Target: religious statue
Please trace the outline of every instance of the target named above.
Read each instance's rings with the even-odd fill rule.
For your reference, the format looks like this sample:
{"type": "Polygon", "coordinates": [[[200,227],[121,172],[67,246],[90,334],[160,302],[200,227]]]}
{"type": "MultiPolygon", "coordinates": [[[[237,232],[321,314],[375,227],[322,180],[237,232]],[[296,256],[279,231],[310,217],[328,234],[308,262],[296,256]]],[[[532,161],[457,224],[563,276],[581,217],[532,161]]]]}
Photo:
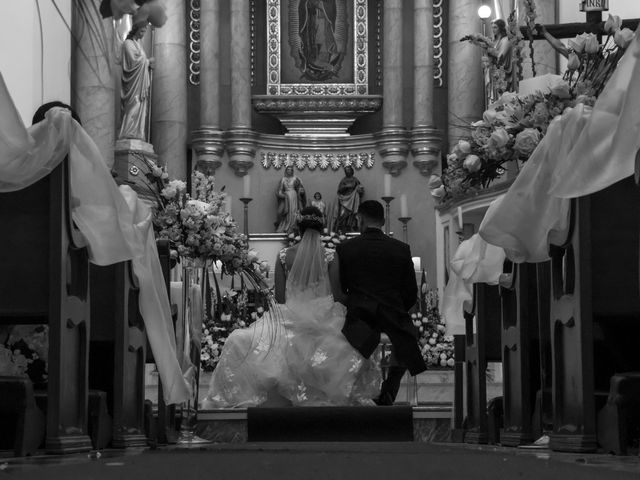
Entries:
{"type": "Polygon", "coordinates": [[[492,22],[493,39],[494,43],[487,48],[487,54],[492,61],[492,66],[488,70],[490,77],[487,82],[489,91],[489,98],[493,101],[497,100],[505,91],[515,91],[514,79],[513,56],[513,46],[507,34],[506,27],[506,22],[502,19],[497,19],[492,22]]]}
{"type": "Polygon", "coordinates": [[[331,230],[344,233],[358,230],[358,223],[356,215],[359,206],[365,189],[354,175],[354,169],[350,166],[346,166],[344,169],[345,176],[338,185],[336,202],[333,208],[332,219],[328,224],[331,230]]]}
{"type": "Polygon", "coordinates": [[[133,17],[133,25],[122,46],[122,86],[121,99],[123,111],[123,117],[118,139],[134,139],[147,140],[147,124],[151,79],[151,70],[154,64],[154,58],[148,58],[142,46],[141,41],[147,31],[148,19],[147,15],[138,15],[139,9],[133,17]]]}
{"type": "Polygon", "coordinates": [[[277,211],[278,217],[275,223],[276,227],[276,232],[288,233],[292,232],[296,224],[298,212],[306,206],[306,194],[302,183],[298,177],[294,175],[294,170],[292,166],[285,167],[285,174],[279,183],[276,193],[278,201],[278,207],[277,211]]]}
{"type": "Polygon", "coordinates": [[[316,207],[321,213],[323,220],[323,224],[324,222],[326,226],[326,218],[327,214],[326,209],[326,205],[322,198],[322,194],[319,192],[315,192],[313,198],[311,202],[311,206],[316,207]]]}

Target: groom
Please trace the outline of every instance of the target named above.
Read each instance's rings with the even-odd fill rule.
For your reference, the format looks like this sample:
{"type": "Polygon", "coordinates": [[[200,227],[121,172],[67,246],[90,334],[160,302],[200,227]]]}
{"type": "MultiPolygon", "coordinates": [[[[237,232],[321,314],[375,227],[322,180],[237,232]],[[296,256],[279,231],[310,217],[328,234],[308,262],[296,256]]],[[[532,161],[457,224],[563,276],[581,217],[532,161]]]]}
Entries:
{"type": "Polygon", "coordinates": [[[347,297],[347,313],[343,333],[351,345],[367,359],[379,345],[381,332],[390,338],[399,365],[390,367],[388,375],[382,385],[380,396],[375,400],[378,405],[392,405],[398,392],[401,380],[406,370],[415,375],[427,369],[417,342],[418,334],[407,311],[416,303],[417,289],[414,269],[409,246],[384,234],[381,229],[384,224],[384,209],[378,201],[369,200],[360,204],[357,212],[361,235],[337,246],[342,288],[347,297]]]}

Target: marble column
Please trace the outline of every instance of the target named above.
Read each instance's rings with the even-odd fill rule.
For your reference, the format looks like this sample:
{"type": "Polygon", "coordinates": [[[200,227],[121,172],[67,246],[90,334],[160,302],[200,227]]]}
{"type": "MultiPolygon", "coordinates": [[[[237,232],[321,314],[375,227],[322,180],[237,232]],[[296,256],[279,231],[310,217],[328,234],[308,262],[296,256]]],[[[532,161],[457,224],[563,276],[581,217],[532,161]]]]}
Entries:
{"type": "Polygon", "coordinates": [[[402,0],[385,0],[383,4],[383,130],[377,134],[377,141],[379,152],[383,159],[383,166],[393,175],[398,175],[407,164],[406,158],[409,150],[409,138],[403,122],[403,95],[402,58],[403,54],[402,45],[402,0]]]}
{"type": "Polygon", "coordinates": [[[414,0],[414,121],[411,136],[411,150],[413,158],[413,164],[424,176],[430,176],[434,168],[440,164],[440,152],[441,134],[434,126],[433,109],[434,105],[433,98],[434,93],[433,68],[433,0],[414,0]]]}
{"type": "Polygon", "coordinates": [[[163,27],[154,30],[154,46],[155,68],[153,73],[152,88],[151,140],[158,155],[160,164],[165,165],[170,177],[184,179],[190,174],[187,170],[188,118],[187,83],[186,3],[182,0],[164,0],[168,20],[163,27]]]}
{"type": "Polygon", "coordinates": [[[200,43],[201,47],[200,58],[200,127],[192,132],[192,141],[197,158],[196,169],[213,174],[220,165],[224,150],[224,144],[222,132],[220,128],[220,78],[219,74],[220,46],[219,28],[220,20],[220,0],[209,0],[201,2],[200,19],[200,43]]]}
{"type": "Polygon", "coordinates": [[[114,149],[116,121],[115,102],[117,74],[114,62],[113,39],[113,28],[110,19],[102,19],[99,13],[100,0],[74,0],[72,11],[72,33],[77,42],[72,43],[71,90],[71,105],[79,116],[85,129],[95,142],[108,166],[112,168],[114,164],[114,149]]]}
{"type": "Polygon", "coordinates": [[[462,37],[471,33],[481,33],[481,21],[478,16],[477,11],[482,2],[478,0],[450,0],[449,5],[449,34],[448,67],[449,141],[451,147],[462,137],[468,135],[468,131],[458,125],[467,125],[481,118],[484,110],[484,81],[481,60],[481,49],[468,42],[460,42],[462,37]]]}
{"type": "Polygon", "coordinates": [[[231,124],[228,132],[226,145],[230,160],[230,165],[235,171],[238,176],[244,176],[253,165],[256,151],[255,134],[251,128],[252,105],[251,101],[250,42],[250,0],[232,0],[231,5],[231,73],[232,78],[231,91],[232,99],[231,124]]]}

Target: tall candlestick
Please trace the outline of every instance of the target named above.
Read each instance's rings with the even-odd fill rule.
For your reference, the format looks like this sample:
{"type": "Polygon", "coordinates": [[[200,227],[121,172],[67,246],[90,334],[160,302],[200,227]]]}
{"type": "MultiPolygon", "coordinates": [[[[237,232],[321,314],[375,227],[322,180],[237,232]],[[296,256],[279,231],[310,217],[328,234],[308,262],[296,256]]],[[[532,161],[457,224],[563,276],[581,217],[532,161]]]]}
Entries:
{"type": "Polygon", "coordinates": [[[398,220],[402,223],[403,237],[403,241],[408,244],[408,223],[411,219],[411,217],[400,217],[398,220]]]}
{"type": "Polygon", "coordinates": [[[384,197],[390,197],[391,195],[391,174],[384,174],[384,197]]]}
{"type": "Polygon", "coordinates": [[[388,236],[390,233],[390,202],[395,198],[391,196],[383,196],[382,199],[385,203],[385,232],[388,236]]]}
{"type": "Polygon", "coordinates": [[[407,198],[406,194],[402,194],[400,199],[401,201],[401,217],[408,217],[408,211],[407,198]]]}
{"type": "Polygon", "coordinates": [[[246,198],[251,198],[251,181],[250,176],[251,175],[247,174],[243,177],[243,197],[246,198]]]}
{"type": "Polygon", "coordinates": [[[249,229],[248,227],[249,223],[248,214],[249,216],[248,205],[252,200],[253,199],[246,197],[242,197],[244,198],[240,198],[240,200],[243,204],[244,205],[243,209],[244,215],[244,233],[247,238],[249,238],[249,229]]]}

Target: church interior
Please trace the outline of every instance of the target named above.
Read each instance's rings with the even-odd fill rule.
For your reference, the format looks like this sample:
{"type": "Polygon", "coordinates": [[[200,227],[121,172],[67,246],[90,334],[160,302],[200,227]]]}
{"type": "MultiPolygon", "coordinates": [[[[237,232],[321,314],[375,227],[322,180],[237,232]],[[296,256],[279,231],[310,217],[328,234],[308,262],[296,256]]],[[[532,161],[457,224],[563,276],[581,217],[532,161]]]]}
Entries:
{"type": "MultiPolygon", "coordinates": [[[[296,441],[399,441],[531,448],[548,452],[638,456],[640,437],[640,358],[635,344],[640,332],[640,119],[640,4],[632,0],[30,0],[0,4],[5,24],[0,33],[0,446],[0,459],[164,446],[296,441]],[[300,218],[313,206],[322,220],[322,247],[333,252],[362,234],[359,206],[373,199],[384,208],[383,233],[409,246],[418,295],[408,314],[427,370],[415,376],[404,374],[394,406],[271,407],[269,400],[259,405],[212,406],[209,388],[230,333],[277,315],[278,268],[285,250],[301,244],[300,218]]],[[[374,357],[384,378],[397,361],[391,340],[383,333],[374,357]]]]}

